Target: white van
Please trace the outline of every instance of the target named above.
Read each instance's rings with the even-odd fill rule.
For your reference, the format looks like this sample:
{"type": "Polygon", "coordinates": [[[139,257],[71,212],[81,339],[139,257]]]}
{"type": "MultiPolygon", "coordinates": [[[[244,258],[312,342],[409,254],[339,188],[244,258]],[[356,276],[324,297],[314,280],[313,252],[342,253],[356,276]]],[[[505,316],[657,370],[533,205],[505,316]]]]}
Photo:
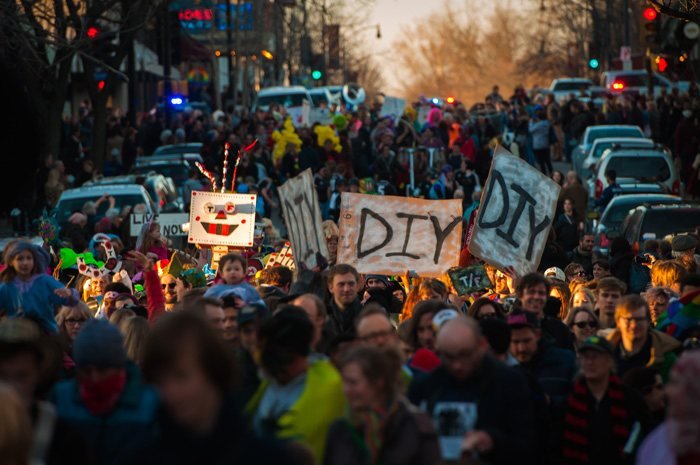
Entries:
{"type": "Polygon", "coordinates": [[[258,93],[252,107],[254,113],[258,108],[264,111],[268,111],[271,104],[276,103],[286,108],[302,108],[305,100],[309,102],[313,107],[313,101],[307,89],[302,86],[276,86],[261,89],[258,93]]]}

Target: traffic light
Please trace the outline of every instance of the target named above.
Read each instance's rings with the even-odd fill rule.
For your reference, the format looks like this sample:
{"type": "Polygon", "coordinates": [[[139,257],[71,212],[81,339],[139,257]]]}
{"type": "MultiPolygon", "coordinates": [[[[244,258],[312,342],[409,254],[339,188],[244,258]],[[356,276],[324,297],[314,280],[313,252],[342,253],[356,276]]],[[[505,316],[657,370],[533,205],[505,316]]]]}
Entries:
{"type": "Polygon", "coordinates": [[[647,45],[652,45],[657,43],[659,34],[660,26],[660,18],[658,13],[656,9],[652,7],[648,7],[643,10],[644,26],[645,31],[644,33],[645,37],[645,41],[647,45]]]}
{"type": "Polygon", "coordinates": [[[98,27],[94,26],[91,26],[87,28],[86,33],[87,37],[91,40],[95,40],[101,35],[101,31],[98,27]]]}
{"type": "Polygon", "coordinates": [[[311,76],[313,80],[318,81],[324,78],[325,63],[324,54],[313,54],[311,58],[311,76]]]}
{"type": "Polygon", "coordinates": [[[598,69],[600,65],[599,60],[595,58],[591,58],[588,63],[589,68],[593,70],[598,69]]]}
{"type": "Polygon", "coordinates": [[[662,56],[657,56],[655,60],[656,65],[659,72],[665,72],[668,68],[669,64],[666,58],[662,56]]]}

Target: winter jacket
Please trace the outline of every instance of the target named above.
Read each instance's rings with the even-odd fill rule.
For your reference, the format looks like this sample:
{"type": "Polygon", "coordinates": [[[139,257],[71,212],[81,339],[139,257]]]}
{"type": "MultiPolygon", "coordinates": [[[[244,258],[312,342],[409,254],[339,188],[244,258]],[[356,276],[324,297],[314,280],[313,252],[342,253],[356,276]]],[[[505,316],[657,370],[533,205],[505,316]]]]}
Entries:
{"type": "Polygon", "coordinates": [[[531,361],[521,365],[535,377],[546,394],[549,398],[549,405],[556,409],[562,409],[564,405],[566,398],[570,392],[573,380],[577,372],[576,358],[574,352],[557,347],[552,342],[546,341],[541,341],[537,352],[531,361]]]}
{"type": "Polygon", "coordinates": [[[327,326],[330,332],[333,336],[341,334],[355,334],[355,319],[362,309],[359,299],[356,299],[350,307],[341,311],[335,302],[332,297],[330,302],[327,307],[328,309],[328,322],[327,326]]]}
{"type": "Polygon", "coordinates": [[[568,216],[562,212],[557,218],[554,224],[554,228],[556,233],[556,240],[567,252],[572,250],[579,244],[578,223],[578,219],[574,216],[568,216]]]}
{"type": "Polygon", "coordinates": [[[225,397],[218,418],[212,430],[203,435],[194,433],[178,425],[167,412],[161,410],[157,416],[157,432],[154,438],[141,449],[134,453],[128,464],[133,465],[150,465],[154,464],[183,465],[205,464],[214,465],[263,465],[294,464],[298,463],[285,450],[281,444],[272,439],[262,439],[251,432],[246,426],[245,421],[237,404],[231,397],[225,397]]]}
{"type": "Polygon", "coordinates": [[[589,277],[592,276],[592,253],[582,253],[579,248],[580,247],[576,247],[568,253],[567,256],[570,262],[576,263],[582,266],[584,270],[589,277]]]}
{"type": "Polygon", "coordinates": [[[409,388],[408,398],[432,417],[439,435],[443,459],[458,459],[460,454],[459,448],[465,432],[476,429],[487,432],[494,441],[493,450],[481,456],[485,462],[494,465],[519,464],[524,465],[533,463],[536,448],[535,433],[535,420],[531,394],[524,376],[521,372],[507,366],[487,355],[475,372],[468,380],[456,380],[443,365],[425,376],[415,379],[409,388]]]}
{"type": "MultiPolygon", "coordinates": [[[[659,372],[664,380],[668,380],[670,370],[677,358],[675,352],[681,345],[679,341],[668,335],[656,330],[649,330],[649,337],[651,340],[650,355],[645,365],[639,365],[656,368],[659,372]]],[[[619,329],[615,329],[606,337],[613,347],[618,354],[621,344],[621,334],[619,329]]],[[[619,375],[625,375],[621,371],[619,375]]]]}
{"type": "Polygon", "coordinates": [[[528,127],[529,132],[532,137],[532,146],[533,150],[537,150],[548,149],[550,145],[549,130],[550,132],[550,123],[546,120],[529,120],[528,127]]]}
{"type": "Polygon", "coordinates": [[[332,424],[327,439],[326,453],[323,461],[323,465],[373,465],[377,463],[384,465],[436,465],[440,463],[440,453],[437,434],[430,418],[425,414],[407,401],[401,401],[397,410],[391,415],[381,433],[382,441],[376,462],[372,462],[365,440],[363,431],[345,419],[339,420],[332,424]]]}
{"type": "Polygon", "coordinates": [[[5,315],[9,317],[26,317],[37,323],[43,331],[55,334],[59,330],[55,318],[55,310],[56,306],[72,305],[77,302],[77,293],[68,298],[57,296],[54,291],[65,288],[63,284],[51,276],[44,274],[38,274],[31,277],[26,283],[16,279],[0,284],[0,315],[5,315]]]}
{"type": "Polygon", "coordinates": [[[58,418],[68,424],[81,433],[99,465],[113,465],[130,463],[128,459],[133,453],[153,439],[155,432],[156,415],[159,407],[159,400],[155,390],[143,382],[136,366],[130,363],[127,369],[127,380],[126,385],[114,409],[108,414],[101,416],[93,415],[85,406],[80,396],[78,383],[76,379],[61,382],[55,388],[52,398],[57,410],[58,418]]]}

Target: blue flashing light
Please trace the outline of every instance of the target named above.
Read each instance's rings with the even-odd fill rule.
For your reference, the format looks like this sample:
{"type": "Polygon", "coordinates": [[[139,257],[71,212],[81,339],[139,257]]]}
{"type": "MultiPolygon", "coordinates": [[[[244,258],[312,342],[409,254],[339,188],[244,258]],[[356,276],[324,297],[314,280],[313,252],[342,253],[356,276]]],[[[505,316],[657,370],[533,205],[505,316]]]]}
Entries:
{"type": "Polygon", "coordinates": [[[593,58],[589,60],[589,66],[591,69],[595,69],[599,68],[600,64],[598,60],[594,58],[593,58]]]}
{"type": "Polygon", "coordinates": [[[431,98],[433,99],[431,100],[433,104],[438,105],[439,103],[439,99],[437,97],[433,97],[435,98],[431,98]]]}
{"type": "Polygon", "coordinates": [[[174,96],[170,98],[170,101],[171,105],[176,106],[182,105],[184,103],[184,99],[182,97],[178,96],[174,96]]]}

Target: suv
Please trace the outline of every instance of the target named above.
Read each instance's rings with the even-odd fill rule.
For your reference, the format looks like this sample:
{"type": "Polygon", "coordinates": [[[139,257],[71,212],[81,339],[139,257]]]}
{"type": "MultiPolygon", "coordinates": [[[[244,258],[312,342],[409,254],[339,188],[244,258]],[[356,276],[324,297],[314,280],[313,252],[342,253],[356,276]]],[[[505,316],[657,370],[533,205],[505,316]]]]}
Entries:
{"type": "Polygon", "coordinates": [[[568,98],[571,93],[578,97],[594,85],[590,79],[576,77],[574,78],[562,78],[554,79],[550,85],[549,91],[554,97],[557,102],[564,98],[568,98]]]}
{"type": "MultiPolygon", "coordinates": [[[[147,214],[156,214],[157,208],[147,191],[143,186],[135,184],[120,184],[118,185],[95,185],[71,189],[67,190],[62,193],[54,210],[56,219],[59,226],[65,225],[69,217],[76,211],[81,211],[86,202],[91,201],[95,202],[105,194],[114,197],[115,201],[115,207],[121,209],[126,206],[135,206],[139,204],[143,204],[147,214]]],[[[102,202],[98,208],[98,215],[104,215],[108,207],[108,202],[102,202]]]]}
{"type": "Polygon", "coordinates": [[[137,184],[137,178],[143,178],[143,185],[152,200],[156,200],[156,211],[161,213],[176,212],[181,212],[183,209],[183,203],[180,195],[171,178],[153,172],[144,174],[135,174],[102,178],[86,183],[85,186],[109,186],[110,190],[112,186],[128,184],[137,184]]]}
{"type": "Polygon", "coordinates": [[[200,142],[193,142],[189,143],[185,143],[168,145],[161,146],[155,149],[153,155],[149,157],[145,157],[145,159],[178,159],[182,158],[189,159],[195,159],[195,161],[202,161],[200,154],[203,144],[200,142]]]}
{"type": "Polygon", "coordinates": [[[622,137],[608,137],[604,138],[595,139],[592,144],[585,157],[581,162],[580,166],[574,166],[578,175],[584,179],[593,175],[592,171],[599,160],[605,151],[610,148],[655,148],[655,142],[650,139],[622,137]]]}
{"type": "Polygon", "coordinates": [[[599,220],[594,223],[594,253],[599,255],[608,256],[611,240],[620,235],[621,226],[630,211],[641,205],[677,204],[682,202],[681,197],[662,194],[631,194],[614,197],[607,206],[601,215],[599,220]]]}
{"type": "Polygon", "coordinates": [[[680,196],[681,186],[679,175],[671,158],[665,151],[656,148],[646,149],[629,149],[625,148],[613,149],[606,150],[596,167],[596,175],[588,180],[589,196],[596,200],[600,198],[604,189],[608,186],[605,174],[608,170],[615,170],[617,177],[617,182],[620,186],[620,193],[669,193],[680,196]]]}
{"type": "Polygon", "coordinates": [[[587,127],[580,140],[579,145],[574,148],[572,152],[572,163],[575,171],[580,174],[582,171],[582,165],[594,141],[601,138],[625,137],[626,138],[646,138],[642,129],[634,125],[597,125],[587,127]]]}
{"type": "Polygon", "coordinates": [[[682,203],[671,205],[648,205],[640,206],[629,213],[621,228],[622,236],[638,251],[645,240],[662,239],[667,236],[682,233],[693,232],[700,224],[700,204],[694,203],[682,203]]]}
{"type": "MultiPolygon", "coordinates": [[[[630,70],[628,71],[607,71],[602,74],[602,82],[605,88],[614,94],[628,93],[637,94],[648,94],[649,76],[647,70],[630,70]]],[[[676,86],[680,91],[684,92],[688,90],[685,86],[675,84],[665,77],[654,72],[652,75],[653,93],[654,97],[660,97],[663,88],[669,91],[676,86]]]]}

